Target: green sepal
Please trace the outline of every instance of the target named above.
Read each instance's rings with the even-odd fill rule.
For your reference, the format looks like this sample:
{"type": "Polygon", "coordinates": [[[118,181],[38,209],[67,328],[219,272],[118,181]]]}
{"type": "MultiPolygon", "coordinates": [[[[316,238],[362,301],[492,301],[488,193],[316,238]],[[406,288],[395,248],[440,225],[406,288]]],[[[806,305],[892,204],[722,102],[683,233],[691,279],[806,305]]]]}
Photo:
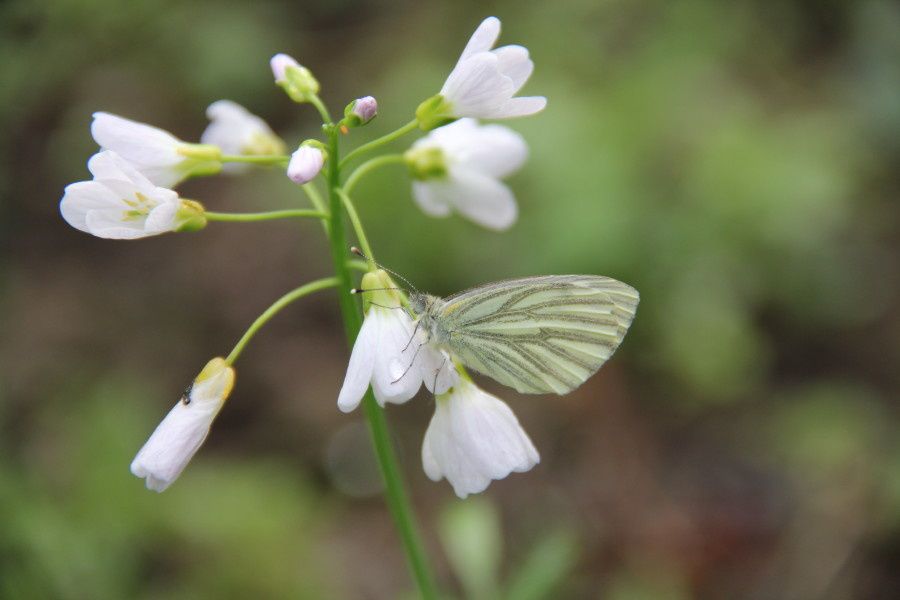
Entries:
{"type": "Polygon", "coordinates": [[[205,210],[201,203],[193,200],[181,199],[181,206],[176,214],[176,220],[178,224],[175,232],[189,232],[198,231],[204,228],[207,224],[207,220],[205,216],[205,210]]]}
{"type": "Polygon", "coordinates": [[[442,179],[447,177],[448,173],[448,167],[446,162],[444,153],[440,148],[434,147],[428,147],[426,148],[414,148],[407,151],[404,155],[404,159],[409,169],[410,176],[417,180],[421,180],[442,179]]]}
{"type": "Polygon", "coordinates": [[[298,103],[308,103],[312,97],[318,94],[320,88],[320,84],[312,74],[310,70],[305,67],[292,65],[285,68],[285,77],[283,81],[279,81],[278,85],[283,88],[289,97],[294,101],[298,103]]]}
{"type": "Polygon", "coordinates": [[[386,307],[390,309],[406,305],[406,299],[396,285],[385,271],[380,269],[366,273],[362,278],[360,286],[364,313],[368,312],[370,306],[386,307]]]}
{"type": "Polygon", "coordinates": [[[420,103],[416,110],[416,118],[420,128],[424,131],[429,131],[438,127],[451,123],[457,119],[452,110],[452,106],[443,95],[437,94],[420,103]]]}

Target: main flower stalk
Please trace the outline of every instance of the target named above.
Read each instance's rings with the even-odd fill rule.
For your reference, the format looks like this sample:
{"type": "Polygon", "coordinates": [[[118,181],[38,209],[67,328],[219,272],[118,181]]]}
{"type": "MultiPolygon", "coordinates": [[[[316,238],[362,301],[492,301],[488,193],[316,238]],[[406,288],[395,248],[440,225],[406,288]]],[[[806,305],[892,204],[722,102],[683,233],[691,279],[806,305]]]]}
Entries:
{"type": "MultiPolygon", "coordinates": [[[[422,599],[430,600],[437,598],[436,586],[419,536],[416,523],[391,441],[384,412],[368,389],[363,400],[363,410],[369,426],[377,458],[385,485],[386,500],[393,519],[397,528],[422,599]]],[[[362,326],[362,319],[355,297],[351,294],[352,284],[347,260],[348,250],[344,225],[344,207],[341,188],[341,165],[339,150],[339,129],[330,122],[326,127],[328,134],[328,160],[327,171],[328,197],[330,210],[329,233],[332,258],[338,285],[339,302],[348,344],[351,348],[362,326]]]]}

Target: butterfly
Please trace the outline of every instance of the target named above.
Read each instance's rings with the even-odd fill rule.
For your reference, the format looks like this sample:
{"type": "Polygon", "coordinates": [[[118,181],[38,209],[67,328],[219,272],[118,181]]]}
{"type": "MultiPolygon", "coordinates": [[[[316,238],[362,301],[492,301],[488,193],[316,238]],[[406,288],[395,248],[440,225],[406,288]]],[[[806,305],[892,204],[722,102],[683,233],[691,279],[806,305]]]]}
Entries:
{"type": "Polygon", "coordinates": [[[566,394],[581,385],[610,358],[622,342],[634,318],[639,300],[639,293],[629,285],[607,277],[587,275],[549,275],[507,280],[483,285],[443,298],[418,292],[409,293],[409,306],[427,337],[427,342],[447,351],[465,365],[523,393],[539,394],[546,393],[566,394]]]}

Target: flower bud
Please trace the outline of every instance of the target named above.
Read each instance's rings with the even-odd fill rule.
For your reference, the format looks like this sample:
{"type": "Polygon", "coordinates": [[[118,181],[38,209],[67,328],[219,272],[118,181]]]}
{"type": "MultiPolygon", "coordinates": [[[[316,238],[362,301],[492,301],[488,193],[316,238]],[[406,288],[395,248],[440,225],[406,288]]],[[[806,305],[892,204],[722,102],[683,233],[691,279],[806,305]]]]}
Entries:
{"type": "Polygon", "coordinates": [[[294,182],[302,185],[311,181],[317,176],[323,167],[326,156],[325,152],[320,143],[314,140],[309,140],[302,143],[298,149],[292,155],[287,170],[288,177],[294,182]]]}
{"type": "Polygon", "coordinates": [[[301,103],[309,102],[310,98],[318,93],[320,88],[319,83],[308,69],[299,64],[296,60],[288,55],[281,53],[272,57],[270,64],[277,85],[283,88],[290,98],[296,102],[301,103]]]}
{"type": "Polygon", "coordinates": [[[349,127],[356,127],[364,125],[371,121],[377,114],[377,100],[371,96],[366,96],[353,101],[345,107],[344,113],[345,117],[343,123],[349,127]]]}
{"type": "Polygon", "coordinates": [[[217,357],[208,362],[173,408],[159,425],[138,453],[131,465],[131,471],[135,475],[146,480],[146,486],[153,491],[162,492],[176,480],[207,437],[212,423],[233,388],[235,376],[234,371],[223,358],[217,357]]]}

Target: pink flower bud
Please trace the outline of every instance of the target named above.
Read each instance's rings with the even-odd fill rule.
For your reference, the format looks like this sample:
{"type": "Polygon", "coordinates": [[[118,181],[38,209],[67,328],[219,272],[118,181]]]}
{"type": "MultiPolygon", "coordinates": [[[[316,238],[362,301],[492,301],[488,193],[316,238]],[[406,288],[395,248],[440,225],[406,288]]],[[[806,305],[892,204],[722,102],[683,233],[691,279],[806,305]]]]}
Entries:
{"type": "Polygon", "coordinates": [[[294,182],[302,185],[311,181],[316,177],[324,165],[325,155],[320,148],[306,144],[301,146],[293,153],[287,169],[287,175],[294,182]]]}
{"type": "Polygon", "coordinates": [[[291,66],[300,68],[300,64],[295,59],[288,55],[283,53],[280,53],[273,56],[270,61],[270,64],[276,83],[282,83],[286,81],[286,69],[291,66]]]}
{"type": "Polygon", "coordinates": [[[378,107],[376,99],[370,95],[356,100],[351,112],[359,118],[362,124],[364,124],[368,122],[376,116],[378,107]]]}

